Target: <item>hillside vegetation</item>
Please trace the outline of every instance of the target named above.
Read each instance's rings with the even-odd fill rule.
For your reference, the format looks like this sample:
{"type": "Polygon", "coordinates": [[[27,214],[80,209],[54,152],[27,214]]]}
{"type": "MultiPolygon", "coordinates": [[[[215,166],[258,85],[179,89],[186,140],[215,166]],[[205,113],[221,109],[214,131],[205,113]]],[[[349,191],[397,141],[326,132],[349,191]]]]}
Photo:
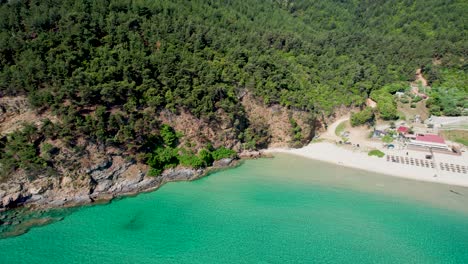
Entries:
{"type": "MultiPolygon", "coordinates": [[[[50,0],[2,0],[0,6],[0,96],[26,96],[38,112],[49,111],[60,118],[60,122],[45,120],[39,128],[30,128],[3,138],[0,143],[0,162],[5,172],[21,168],[32,170],[53,168],[54,164],[40,154],[46,140],[60,140],[79,153],[78,140],[85,140],[103,146],[117,147],[147,163],[156,164],[156,157],[165,156],[165,145],[160,132],[164,125],[157,117],[162,110],[177,114],[184,110],[208,124],[228,123],[231,138],[250,148],[265,146],[269,128],[250,122],[240,101],[247,90],[267,106],[278,105],[291,109],[310,112],[313,118],[327,117],[339,106],[360,107],[369,96],[381,101],[380,117],[394,119],[396,105],[380,90],[412,80],[416,67],[428,74],[430,83],[455,95],[458,100],[450,101],[444,92],[430,102],[431,112],[438,114],[456,114],[466,107],[467,81],[467,44],[466,15],[468,11],[468,2],[461,0],[371,0],[358,1],[230,0],[104,0],[100,1],[50,0]]],[[[188,143],[185,147],[192,156],[179,162],[200,166],[211,162],[188,143]]],[[[294,138],[302,140],[301,127],[292,122],[294,138]]],[[[206,142],[214,145],[219,148],[224,142],[206,142]]],[[[156,170],[165,167],[158,163],[156,170]]]]}

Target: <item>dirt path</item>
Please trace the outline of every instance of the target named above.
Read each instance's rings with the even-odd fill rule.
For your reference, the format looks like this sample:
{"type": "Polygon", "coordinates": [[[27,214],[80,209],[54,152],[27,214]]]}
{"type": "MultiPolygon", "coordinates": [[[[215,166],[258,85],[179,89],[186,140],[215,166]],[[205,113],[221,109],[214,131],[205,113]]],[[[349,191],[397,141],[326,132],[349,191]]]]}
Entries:
{"type": "MultiPolygon", "coordinates": [[[[363,151],[366,151],[370,149],[381,148],[383,144],[379,141],[371,140],[368,136],[371,130],[368,128],[363,126],[357,127],[351,127],[348,122],[345,131],[350,131],[348,139],[351,144],[355,145],[359,144],[360,148],[359,149],[363,151]]],[[[341,117],[334,122],[329,126],[326,131],[319,137],[327,141],[334,142],[342,141],[343,139],[335,134],[336,128],[343,122],[348,121],[350,118],[351,117],[348,115],[341,117]]]]}
{"type": "Polygon", "coordinates": [[[428,85],[428,81],[426,80],[422,74],[422,70],[420,68],[416,70],[415,79],[416,80],[410,83],[411,89],[413,93],[417,94],[425,91],[419,91],[419,84],[420,82],[423,88],[429,87],[428,85]]]}
{"type": "Polygon", "coordinates": [[[347,121],[350,119],[349,114],[338,119],[329,126],[328,125],[327,131],[322,134],[321,133],[321,138],[330,140],[335,141],[343,140],[340,137],[336,136],[335,131],[339,124],[340,124],[345,121],[347,121]]]}

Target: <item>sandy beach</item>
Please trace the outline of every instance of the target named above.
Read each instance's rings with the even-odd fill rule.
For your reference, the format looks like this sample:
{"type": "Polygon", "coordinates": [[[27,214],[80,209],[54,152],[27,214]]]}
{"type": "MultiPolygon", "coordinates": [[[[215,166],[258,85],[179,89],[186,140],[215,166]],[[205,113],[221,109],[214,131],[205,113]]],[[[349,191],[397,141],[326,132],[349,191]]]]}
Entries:
{"type": "MultiPolygon", "coordinates": [[[[456,173],[441,170],[437,167],[433,168],[420,167],[398,163],[388,162],[385,157],[381,158],[370,156],[364,151],[348,149],[329,142],[320,142],[314,143],[299,149],[277,148],[268,149],[263,152],[268,153],[285,153],[297,155],[308,158],[322,161],[348,167],[355,168],[387,175],[411,179],[415,180],[432,182],[459,186],[468,187],[468,174],[456,173]]],[[[437,162],[449,162],[465,166],[468,166],[468,159],[465,153],[465,156],[438,155],[437,162]]],[[[409,154],[416,157],[423,158],[425,152],[413,152],[409,154]]],[[[395,155],[401,155],[401,153],[393,153],[387,152],[386,154],[395,155]]]]}

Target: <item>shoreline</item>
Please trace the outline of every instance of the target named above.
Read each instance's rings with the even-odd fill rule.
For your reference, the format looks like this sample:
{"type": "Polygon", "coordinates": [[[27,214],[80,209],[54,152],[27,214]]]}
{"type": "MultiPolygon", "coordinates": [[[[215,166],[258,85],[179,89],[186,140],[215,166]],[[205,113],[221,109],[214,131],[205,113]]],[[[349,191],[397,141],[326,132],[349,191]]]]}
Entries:
{"type": "Polygon", "coordinates": [[[240,166],[245,159],[249,159],[249,157],[244,157],[239,159],[230,159],[224,163],[218,163],[204,169],[190,169],[186,168],[174,169],[169,169],[159,176],[150,178],[145,185],[139,188],[130,190],[112,193],[101,193],[91,199],[81,199],[81,196],[77,197],[69,197],[64,200],[59,199],[60,203],[53,199],[37,203],[37,201],[31,201],[14,208],[8,208],[4,211],[0,211],[0,239],[17,236],[27,233],[31,228],[48,224],[62,219],[53,219],[49,216],[43,217],[42,214],[46,214],[55,210],[78,208],[84,206],[92,206],[111,203],[113,200],[137,196],[140,194],[156,191],[164,185],[171,182],[191,181],[195,181],[220,171],[240,166]]]}
{"type": "Polygon", "coordinates": [[[379,158],[374,156],[370,156],[366,153],[361,151],[355,151],[340,147],[335,144],[327,142],[312,143],[299,149],[283,148],[270,148],[262,151],[262,153],[270,154],[279,153],[283,153],[295,155],[336,165],[382,174],[388,176],[428,182],[465,187],[468,187],[468,175],[464,174],[438,170],[437,168],[431,168],[421,167],[389,162],[384,158],[379,158]]]}

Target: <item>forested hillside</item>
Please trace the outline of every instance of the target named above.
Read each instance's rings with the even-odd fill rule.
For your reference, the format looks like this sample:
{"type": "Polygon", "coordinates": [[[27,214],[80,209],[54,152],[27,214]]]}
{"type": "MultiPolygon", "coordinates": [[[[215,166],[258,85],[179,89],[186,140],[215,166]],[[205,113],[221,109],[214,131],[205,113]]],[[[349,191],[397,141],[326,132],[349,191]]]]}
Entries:
{"type": "MultiPolygon", "coordinates": [[[[306,111],[318,117],[327,117],[339,106],[362,106],[366,98],[384,87],[411,81],[417,68],[422,68],[431,83],[450,86],[444,76],[450,73],[450,79],[459,79],[463,82],[443,89],[456,89],[464,105],[467,91],[467,24],[468,2],[463,0],[371,0],[357,1],[325,0],[321,1],[293,0],[219,0],[79,0],[2,0],[0,6],[0,96],[26,96],[39,113],[49,111],[60,118],[60,122],[45,120],[42,126],[2,138],[0,160],[6,172],[20,168],[53,167],[40,153],[46,139],[59,139],[74,147],[80,138],[102,145],[121,148],[133,156],[143,155],[144,162],[159,162],[154,155],[166,145],[160,132],[163,125],[156,117],[163,108],[177,114],[183,110],[208,123],[220,123],[218,112],[226,113],[234,138],[250,148],[259,147],[254,140],[265,142],[265,138],[256,138],[251,134],[268,135],[267,129],[250,122],[241,103],[242,94],[249,92],[268,106],[279,104],[290,109],[306,111]],[[19,148],[27,154],[19,158],[15,153],[19,148]]],[[[436,105],[433,113],[444,111],[436,105]]]]}

